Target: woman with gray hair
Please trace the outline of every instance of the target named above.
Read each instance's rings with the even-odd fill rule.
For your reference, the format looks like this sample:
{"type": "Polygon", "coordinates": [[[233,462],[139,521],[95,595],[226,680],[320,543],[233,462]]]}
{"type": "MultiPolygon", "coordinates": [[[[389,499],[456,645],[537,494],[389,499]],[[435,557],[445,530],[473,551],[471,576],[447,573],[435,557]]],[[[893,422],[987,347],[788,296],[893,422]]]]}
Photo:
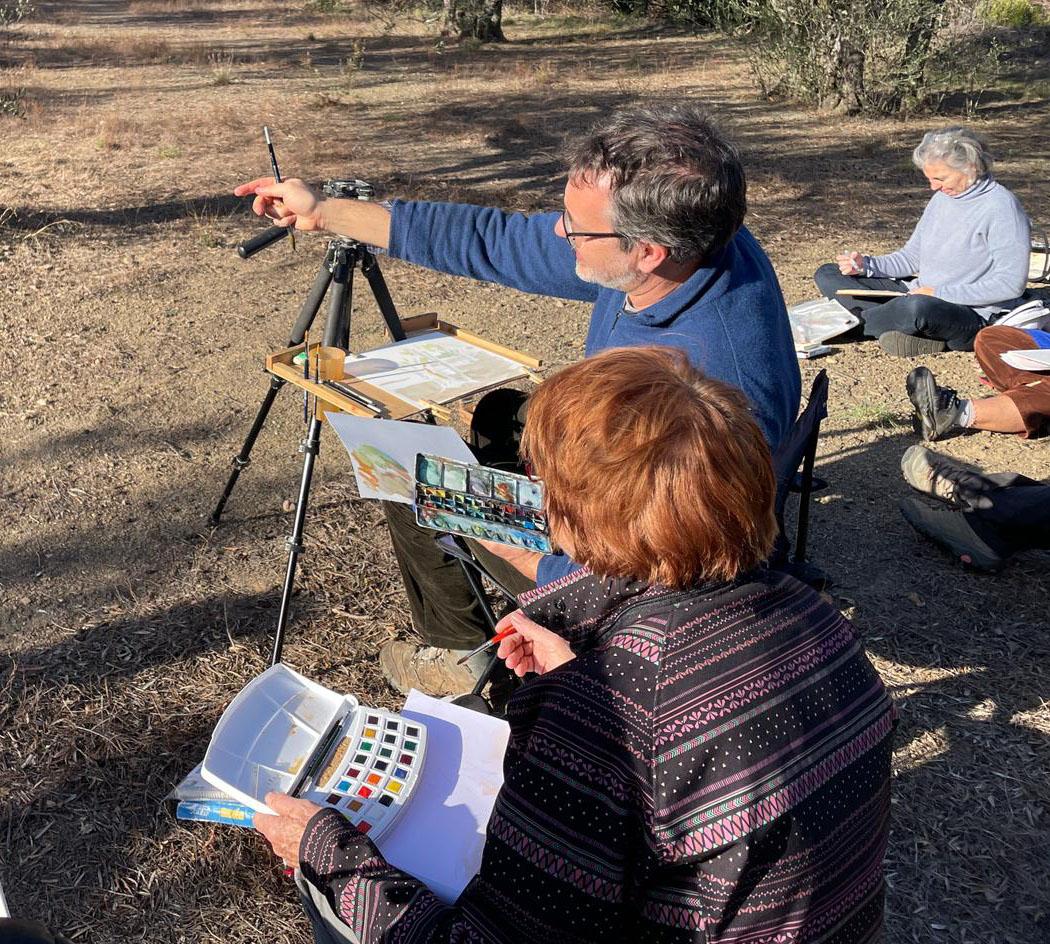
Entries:
{"type": "Polygon", "coordinates": [[[974,337],[994,316],[1019,304],[1026,284],[1030,249],[1030,225],[1019,200],[991,176],[992,159],[983,140],[963,126],[927,132],[912,154],[914,164],[922,171],[934,192],[908,242],[894,253],[872,256],[853,251],[840,254],[834,263],[822,265],[814,276],[821,293],[844,302],[862,320],[864,336],[878,339],[885,352],[899,356],[915,356],[949,350],[972,350],[974,337]],[[888,299],[836,296],[839,289],[895,291],[905,293],[888,299]]]}

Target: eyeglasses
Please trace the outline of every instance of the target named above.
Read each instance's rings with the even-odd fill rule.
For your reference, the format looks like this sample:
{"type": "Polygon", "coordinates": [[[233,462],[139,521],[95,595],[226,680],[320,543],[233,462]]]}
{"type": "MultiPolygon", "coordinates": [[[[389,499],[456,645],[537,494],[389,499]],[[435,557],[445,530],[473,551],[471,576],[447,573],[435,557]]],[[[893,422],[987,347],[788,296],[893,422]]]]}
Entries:
{"type": "Polygon", "coordinates": [[[561,222],[565,236],[564,236],[571,246],[575,247],[575,239],[579,237],[594,238],[617,238],[624,239],[628,238],[625,234],[618,232],[594,232],[570,231],[567,218],[567,212],[563,210],[561,216],[561,222]]]}

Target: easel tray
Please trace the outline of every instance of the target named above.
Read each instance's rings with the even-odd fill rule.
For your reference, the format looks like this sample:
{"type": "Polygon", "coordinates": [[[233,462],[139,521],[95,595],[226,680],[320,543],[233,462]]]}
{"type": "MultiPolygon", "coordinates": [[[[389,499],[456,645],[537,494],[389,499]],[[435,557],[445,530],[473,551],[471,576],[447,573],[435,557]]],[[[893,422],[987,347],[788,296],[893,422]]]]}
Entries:
{"type": "Polygon", "coordinates": [[[356,415],[401,419],[429,411],[441,415],[445,405],[519,379],[540,380],[534,372],[542,362],[530,356],[472,334],[439,319],[433,312],[402,320],[407,339],[359,354],[347,355],[342,380],[309,379],[293,360],[306,349],[300,345],[275,352],[266,358],[266,370],[316,397],[318,412],[341,411],[356,415]]]}

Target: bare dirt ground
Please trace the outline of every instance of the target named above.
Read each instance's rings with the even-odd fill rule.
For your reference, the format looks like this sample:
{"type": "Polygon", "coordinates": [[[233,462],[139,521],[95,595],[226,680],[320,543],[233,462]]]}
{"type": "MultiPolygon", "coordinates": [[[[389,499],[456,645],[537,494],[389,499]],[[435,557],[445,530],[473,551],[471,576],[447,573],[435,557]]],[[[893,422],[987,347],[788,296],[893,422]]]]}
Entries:
{"type": "MultiPolygon", "coordinates": [[[[308,932],[291,890],[254,832],[177,823],[162,798],[202,755],[213,722],[238,687],[266,665],[291,519],[281,504],[296,496],[302,402],[287,390],[275,408],[219,529],[206,522],[267,383],[259,370],[266,352],[281,347],[323,255],[323,240],[302,238],[296,255],[283,242],[245,263],[231,248],[260,227],[229,193],[236,183],[268,171],[259,128],[271,126],[287,176],[365,176],[387,193],[534,208],[559,206],[561,139],[619,104],[642,98],[704,100],[742,150],[750,176],[750,225],[770,253],[790,302],[813,296],[810,273],[844,247],[883,251],[903,243],[928,196],[907,155],[932,118],[865,120],[824,115],[760,98],[738,50],[722,40],[587,19],[509,16],[506,46],[436,50],[432,24],[312,15],[298,6],[250,0],[42,3],[40,14],[0,42],[0,149],[0,341],[5,382],[0,392],[0,877],[14,914],[45,919],[79,942],[306,942],[308,932]]],[[[803,371],[830,370],[832,399],[817,470],[831,484],[814,507],[812,549],[899,705],[894,830],[889,856],[889,941],[1033,942],[1049,939],[1050,725],[1046,554],[1022,555],[1000,577],[967,573],[911,531],[895,508],[906,491],[897,463],[913,437],[902,382],[908,366],[867,343],[846,345],[803,371]]],[[[399,702],[377,675],[375,655],[385,639],[411,632],[388,541],[373,505],[357,500],[345,454],[331,436],[322,444],[286,661],[324,683],[388,706],[399,702]]],[[[403,314],[437,309],[455,323],[535,354],[553,369],[581,355],[587,309],[385,263],[385,273],[403,314]]],[[[996,146],[999,177],[1018,194],[1035,220],[1050,222],[1046,75],[985,98],[972,120],[996,146]]],[[[1047,442],[981,434],[954,438],[937,448],[986,468],[1047,476],[1047,442]]],[[[929,365],[968,395],[981,392],[970,355],[931,357],[929,365]]],[[[352,338],[359,349],[381,341],[376,307],[360,288],[352,338]]],[[[1045,38],[1026,54],[1045,67],[1045,38]]]]}

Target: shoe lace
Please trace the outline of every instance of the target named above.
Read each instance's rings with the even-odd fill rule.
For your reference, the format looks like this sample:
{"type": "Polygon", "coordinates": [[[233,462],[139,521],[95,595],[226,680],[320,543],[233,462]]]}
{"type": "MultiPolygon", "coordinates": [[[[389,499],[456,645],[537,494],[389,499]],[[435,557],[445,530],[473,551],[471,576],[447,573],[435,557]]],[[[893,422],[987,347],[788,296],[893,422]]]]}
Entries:
{"type": "Polygon", "coordinates": [[[956,390],[949,387],[943,387],[937,386],[937,401],[936,405],[938,410],[951,411],[957,411],[959,408],[959,399],[956,390]]]}

